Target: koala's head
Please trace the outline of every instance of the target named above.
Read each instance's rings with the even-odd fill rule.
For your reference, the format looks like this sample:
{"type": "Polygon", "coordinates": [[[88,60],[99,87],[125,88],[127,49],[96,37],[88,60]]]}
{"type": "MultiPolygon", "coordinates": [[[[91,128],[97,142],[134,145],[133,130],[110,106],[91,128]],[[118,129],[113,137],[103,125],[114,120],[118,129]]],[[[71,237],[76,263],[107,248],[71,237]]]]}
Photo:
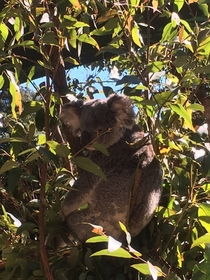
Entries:
{"type": "Polygon", "coordinates": [[[90,144],[97,143],[103,145],[107,148],[118,142],[125,132],[126,128],[131,129],[135,123],[135,116],[131,100],[128,97],[121,95],[114,94],[106,99],[100,99],[92,100],[84,102],[81,100],[74,101],[64,105],[62,108],[60,116],[61,121],[69,127],[71,131],[74,136],[79,136],[81,140],[81,144],[84,146],[88,146],[90,144]]]}

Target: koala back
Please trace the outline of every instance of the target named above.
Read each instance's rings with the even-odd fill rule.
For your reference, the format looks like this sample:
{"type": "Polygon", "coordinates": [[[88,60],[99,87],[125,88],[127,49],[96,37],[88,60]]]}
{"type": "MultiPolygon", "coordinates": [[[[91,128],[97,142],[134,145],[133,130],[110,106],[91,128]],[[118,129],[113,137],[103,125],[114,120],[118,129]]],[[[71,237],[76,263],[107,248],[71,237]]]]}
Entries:
{"type": "Polygon", "coordinates": [[[108,235],[112,235],[115,239],[120,239],[122,235],[122,231],[119,227],[119,220],[126,225],[132,236],[137,235],[141,230],[150,220],[158,204],[160,198],[162,185],[162,168],[160,164],[156,159],[152,145],[150,141],[144,141],[144,134],[136,123],[132,103],[128,97],[121,95],[111,95],[108,99],[94,100],[84,102],[80,100],[64,105],[62,109],[60,117],[62,121],[67,124],[74,136],[80,136],[82,145],[90,149],[89,157],[102,169],[106,176],[107,182],[92,173],[83,170],[73,187],[79,191],[69,191],[66,196],[61,205],[61,216],[66,222],[71,233],[79,240],[83,242],[93,235],[90,224],[94,224],[102,226],[108,235]],[[90,146],[95,143],[102,144],[108,149],[109,157],[95,150],[90,146]],[[88,208],[82,211],[78,211],[78,208],[88,203],[88,208]],[[137,181],[135,176],[138,172],[140,174],[137,181]],[[131,197],[134,190],[135,196],[131,197]]]}

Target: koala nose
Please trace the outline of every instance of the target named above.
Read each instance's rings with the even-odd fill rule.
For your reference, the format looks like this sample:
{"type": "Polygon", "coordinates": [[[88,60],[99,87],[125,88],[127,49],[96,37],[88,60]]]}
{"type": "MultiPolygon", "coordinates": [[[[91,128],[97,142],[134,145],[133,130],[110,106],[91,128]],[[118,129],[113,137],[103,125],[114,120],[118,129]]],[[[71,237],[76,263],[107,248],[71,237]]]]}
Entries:
{"type": "Polygon", "coordinates": [[[87,146],[89,143],[90,145],[90,143],[92,139],[91,138],[91,134],[87,131],[83,131],[81,135],[81,139],[80,139],[82,146],[87,146]]]}

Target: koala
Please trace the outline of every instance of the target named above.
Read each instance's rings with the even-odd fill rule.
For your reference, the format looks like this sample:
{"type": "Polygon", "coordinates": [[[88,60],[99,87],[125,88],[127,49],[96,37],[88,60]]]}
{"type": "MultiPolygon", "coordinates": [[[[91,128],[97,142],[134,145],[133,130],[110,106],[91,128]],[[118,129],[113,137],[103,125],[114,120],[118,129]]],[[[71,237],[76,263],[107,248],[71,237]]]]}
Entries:
{"type": "Polygon", "coordinates": [[[86,101],[78,100],[65,104],[62,108],[60,116],[61,121],[66,124],[71,132],[75,136],[80,137],[81,145],[89,151],[89,158],[100,167],[106,176],[107,181],[93,174],[83,170],[74,184],[73,189],[68,192],[61,204],[61,209],[60,214],[62,218],[67,224],[72,236],[81,242],[83,242],[94,235],[91,224],[102,226],[106,234],[120,241],[123,233],[119,226],[119,221],[123,223],[132,236],[136,236],[146,225],[151,219],[160,199],[162,186],[162,168],[159,162],[155,157],[154,151],[151,142],[144,140],[144,134],[140,127],[136,124],[134,111],[132,103],[129,97],[121,95],[113,94],[107,98],[86,101]],[[102,144],[107,150],[110,156],[108,156],[93,148],[94,144],[102,144]],[[89,206],[84,210],[77,210],[86,203],[89,206]]]}

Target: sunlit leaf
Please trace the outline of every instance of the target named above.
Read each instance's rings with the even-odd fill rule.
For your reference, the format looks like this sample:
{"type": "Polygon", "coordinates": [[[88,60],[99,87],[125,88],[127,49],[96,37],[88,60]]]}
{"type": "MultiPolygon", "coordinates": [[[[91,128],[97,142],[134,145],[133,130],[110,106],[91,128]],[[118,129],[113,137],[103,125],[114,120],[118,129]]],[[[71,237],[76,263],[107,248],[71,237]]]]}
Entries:
{"type": "Polygon", "coordinates": [[[4,84],[4,78],[1,74],[0,77],[0,88],[1,90],[4,84]]]}
{"type": "Polygon", "coordinates": [[[173,27],[172,23],[168,23],[164,28],[163,30],[162,37],[161,41],[163,42],[167,41],[170,36],[173,29],[173,27]]]}
{"type": "Polygon", "coordinates": [[[154,73],[159,71],[163,69],[163,68],[166,63],[167,62],[161,61],[154,61],[156,62],[149,63],[146,68],[148,72],[152,72],[154,73]]]}
{"type": "MultiPolygon", "coordinates": [[[[138,264],[131,265],[131,267],[132,267],[139,271],[140,272],[145,275],[151,275],[151,273],[150,269],[151,267],[149,269],[149,264],[147,263],[142,263],[138,264]]],[[[158,276],[163,276],[163,274],[160,269],[159,267],[155,266],[153,266],[152,270],[153,272],[153,268],[158,271],[158,276]]]]}
{"type": "Polygon", "coordinates": [[[80,6],[79,0],[69,0],[73,6],[74,7],[80,9],[81,9],[81,4],[80,6]]]}
{"type": "Polygon", "coordinates": [[[98,49],[99,50],[100,48],[96,40],[90,36],[86,34],[81,34],[83,35],[78,36],[78,40],[81,42],[86,43],[92,45],[98,49]]]}
{"type": "Polygon", "coordinates": [[[205,228],[208,233],[210,233],[210,204],[206,203],[201,203],[199,204],[198,213],[198,218],[203,227],[205,228]]]}
{"type": "Polygon", "coordinates": [[[104,242],[108,242],[108,236],[94,236],[96,237],[92,237],[86,240],[86,243],[97,243],[104,242]]]}
{"type": "MultiPolygon", "coordinates": [[[[187,21],[181,19],[181,23],[190,34],[193,34],[194,33],[192,29],[187,21]]],[[[176,0],[181,2],[183,0],[179,1],[181,0],[176,0]]]]}
{"type": "Polygon", "coordinates": [[[169,107],[180,116],[183,118],[184,122],[184,123],[187,127],[193,131],[195,131],[195,130],[192,124],[191,112],[187,112],[184,107],[180,104],[169,104],[169,107]]]}
{"type": "Polygon", "coordinates": [[[206,3],[202,4],[198,4],[199,7],[202,11],[204,15],[208,18],[209,16],[208,4],[206,3]]]}
{"type": "Polygon", "coordinates": [[[192,248],[196,246],[200,246],[207,243],[210,243],[210,233],[208,233],[204,235],[195,240],[192,244],[191,247],[192,248]]]}
{"type": "Polygon", "coordinates": [[[96,256],[108,256],[113,257],[128,258],[133,258],[130,254],[129,252],[122,248],[120,248],[118,249],[113,252],[108,252],[108,250],[106,249],[99,251],[91,255],[91,257],[96,256]]]}
{"type": "Polygon", "coordinates": [[[184,0],[176,0],[174,1],[174,5],[176,5],[177,6],[177,10],[180,11],[184,4],[184,0]]]}
{"type": "Polygon", "coordinates": [[[132,38],[135,44],[140,47],[142,46],[142,44],[140,40],[140,37],[139,28],[136,24],[132,29],[131,35],[132,33],[132,38]]]}
{"type": "Polygon", "coordinates": [[[2,23],[0,23],[0,31],[1,29],[0,36],[0,49],[3,49],[5,44],[5,42],[7,38],[9,33],[8,30],[8,26],[7,28],[6,24],[2,23]]]}
{"type": "Polygon", "coordinates": [[[14,118],[15,117],[16,119],[16,106],[18,109],[20,114],[22,111],[22,100],[20,92],[20,89],[17,83],[13,72],[9,70],[7,70],[7,75],[8,75],[10,80],[9,87],[9,91],[12,97],[11,108],[11,110],[14,118]]]}
{"type": "Polygon", "coordinates": [[[128,246],[129,252],[130,252],[136,256],[137,257],[139,257],[143,255],[141,253],[137,251],[129,245],[128,246]]]}
{"type": "Polygon", "coordinates": [[[204,112],[204,106],[200,104],[196,103],[192,104],[186,107],[188,108],[185,109],[195,111],[199,111],[204,112]]]}

